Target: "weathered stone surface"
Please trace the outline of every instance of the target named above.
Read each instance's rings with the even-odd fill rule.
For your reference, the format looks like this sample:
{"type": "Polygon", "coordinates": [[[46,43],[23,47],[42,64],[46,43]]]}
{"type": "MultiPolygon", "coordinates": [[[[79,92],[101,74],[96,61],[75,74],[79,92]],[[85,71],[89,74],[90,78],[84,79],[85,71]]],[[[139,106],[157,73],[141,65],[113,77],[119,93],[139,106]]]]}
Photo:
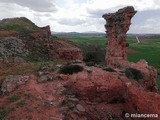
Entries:
{"type": "Polygon", "coordinates": [[[67,90],[70,94],[72,93],[76,95],[80,101],[84,101],[81,103],[87,103],[82,105],[85,106],[85,110],[84,108],[86,114],[84,116],[88,118],[89,119],[103,119],[101,118],[109,119],[109,117],[113,117],[114,116],[120,119],[125,118],[125,117],[124,113],[128,113],[151,114],[159,114],[160,112],[160,95],[156,93],[152,92],[148,92],[139,82],[133,80],[129,80],[125,75],[126,74],[121,74],[117,72],[112,72],[112,74],[109,72],[105,71],[100,68],[92,67],[93,71],[92,73],[88,73],[87,71],[80,72],[76,74],[71,75],[68,79],[68,83],[66,85],[67,90]]]}
{"type": "Polygon", "coordinates": [[[35,32],[34,32],[30,34],[33,38],[38,39],[50,39],[52,37],[50,29],[50,26],[49,25],[47,26],[39,28],[43,31],[35,32]]]}
{"type": "MultiPolygon", "coordinates": [[[[135,84],[131,84],[127,86],[128,90],[128,95],[126,101],[128,102],[125,105],[125,109],[126,109],[128,113],[138,113],[136,112],[143,114],[160,114],[160,95],[156,93],[152,92],[148,92],[143,89],[140,87],[133,85],[135,84]]],[[[156,120],[156,118],[151,118],[154,119],[156,120]]]]}
{"type": "Polygon", "coordinates": [[[112,66],[110,67],[114,66],[114,65],[117,60],[127,60],[126,45],[126,34],[129,29],[129,27],[131,24],[131,19],[135,14],[136,12],[133,7],[129,6],[119,10],[115,13],[104,14],[103,17],[107,22],[107,25],[106,23],[105,28],[107,29],[106,33],[107,31],[108,44],[106,56],[106,61],[107,65],[112,66]]]}
{"type": "Polygon", "coordinates": [[[2,84],[1,91],[4,93],[2,94],[6,93],[10,93],[11,92],[21,85],[25,84],[29,79],[29,76],[24,76],[18,75],[16,76],[11,75],[7,76],[5,80],[4,80],[2,84]]]}
{"type": "Polygon", "coordinates": [[[9,61],[14,62],[16,60],[17,62],[18,58],[21,59],[25,57],[29,54],[29,52],[25,47],[25,45],[22,40],[15,37],[7,37],[5,38],[0,40],[0,58],[6,61],[9,61]]]}
{"type": "Polygon", "coordinates": [[[96,102],[104,102],[111,103],[115,101],[116,100],[122,100],[122,99],[125,94],[126,88],[124,82],[119,79],[119,75],[116,73],[109,74],[111,73],[103,70],[100,68],[93,67],[92,69],[92,73],[88,73],[88,72],[84,70],[84,71],[77,74],[73,74],[73,75],[69,77],[70,81],[73,81],[68,85],[70,86],[71,84],[72,88],[72,91],[75,93],[80,95],[80,98],[84,99],[88,99],[89,101],[96,102]]]}
{"type": "Polygon", "coordinates": [[[53,79],[53,75],[52,74],[48,74],[46,75],[41,75],[38,79],[37,81],[40,83],[43,83],[48,81],[52,81],[53,79]]]}
{"type": "Polygon", "coordinates": [[[40,28],[45,31],[46,37],[47,38],[51,38],[51,33],[50,26],[48,24],[47,26],[40,28]]]}
{"type": "Polygon", "coordinates": [[[123,61],[118,61],[118,64],[122,66],[124,67],[122,68],[133,68],[139,70],[143,73],[144,73],[144,78],[142,82],[138,84],[141,84],[146,90],[153,91],[157,92],[158,91],[157,80],[157,71],[154,67],[150,66],[148,66],[147,62],[144,60],[139,60],[139,62],[135,63],[122,60],[123,61]]]}
{"type": "Polygon", "coordinates": [[[62,48],[58,49],[59,58],[61,59],[68,60],[83,60],[83,58],[81,50],[77,48],[72,48],[74,47],[70,48],[62,48]]]}
{"type": "Polygon", "coordinates": [[[69,60],[67,61],[72,60],[83,60],[83,55],[81,50],[80,49],[73,46],[61,40],[54,40],[53,43],[47,45],[49,49],[49,55],[51,59],[56,59],[58,58],[64,60],[69,60]]]}
{"type": "Polygon", "coordinates": [[[85,109],[82,105],[78,104],[77,103],[76,108],[77,110],[81,112],[85,112],[85,109]]]}
{"type": "Polygon", "coordinates": [[[108,22],[107,23],[105,26],[106,30],[107,28],[108,47],[107,45],[106,61],[107,65],[114,68],[118,68],[122,69],[127,68],[133,68],[139,70],[143,73],[145,77],[142,83],[141,83],[144,87],[145,88],[150,91],[157,91],[157,86],[156,82],[157,78],[157,73],[156,69],[150,66],[148,66],[147,62],[144,60],[140,60],[139,62],[135,63],[129,62],[127,61],[126,42],[126,34],[129,29],[129,27],[131,24],[131,19],[135,14],[136,12],[132,6],[127,6],[129,7],[126,7],[117,11],[116,13],[106,14],[103,15],[104,19],[108,22]]]}

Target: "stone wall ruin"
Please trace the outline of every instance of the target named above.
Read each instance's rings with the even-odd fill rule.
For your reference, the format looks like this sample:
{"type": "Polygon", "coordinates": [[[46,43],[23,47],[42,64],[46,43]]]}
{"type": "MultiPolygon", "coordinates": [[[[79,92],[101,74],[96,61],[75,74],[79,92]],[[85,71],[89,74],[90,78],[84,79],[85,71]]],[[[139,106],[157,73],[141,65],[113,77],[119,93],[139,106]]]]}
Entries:
{"type": "Polygon", "coordinates": [[[106,56],[106,61],[107,65],[113,68],[117,68],[121,69],[132,68],[139,70],[143,73],[145,77],[142,83],[141,83],[143,87],[150,91],[157,91],[157,86],[156,82],[157,78],[157,71],[154,67],[150,66],[149,67],[147,63],[145,60],[141,60],[136,63],[130,62],[127,60],[126,41],[126,34],[131,24],[131,19],[135,14],[136,12],[132,6],[130,6],[120,9],[115,13],[104,14],[103,17],[106,20],[107,24],[105,25],[107,36],[108,41],[106,56]]]}
{"type": "Polygon", "coordinates": [[[133,7],[129,6],[119,10],[115,13],[104,14],[103,17],[107,22],[107,25],[106,23],[105,28],[107,29],[106,33],[107,31],[108,44],[106,58],[107,65],[112,66],[114,66],[116,60],[127,60],[126,45],[126,34],[129,29],[129,27],[131,24],[131,19],[135,14],[136,12],[133,7]]]}

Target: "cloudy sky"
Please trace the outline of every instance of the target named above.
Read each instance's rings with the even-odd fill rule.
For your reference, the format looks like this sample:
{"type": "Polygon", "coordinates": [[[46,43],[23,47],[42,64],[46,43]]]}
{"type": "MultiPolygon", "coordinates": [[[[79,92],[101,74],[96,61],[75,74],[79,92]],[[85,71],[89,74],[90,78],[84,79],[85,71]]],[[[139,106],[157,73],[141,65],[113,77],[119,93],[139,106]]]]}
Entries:
{"type": "Polygon", "coordinates": [[[102,17],[103,14],[117,11],[120,8],[130,5],[134,6],[135,8],[138,12],[134,17],[132,20],[132,24],[130,28],[129,33],[160,33],[160,0],[0,0],[0,19],[6,18],[17,17],[26,17],[33,21],[33,22],[39,26],[41,26],[50,25],[52,30],[52,31],[61,32],[74,32],[72,31],[81,32],[92,31],[103,32],[105,31],[104,27],[105,21],[102,17]]]}

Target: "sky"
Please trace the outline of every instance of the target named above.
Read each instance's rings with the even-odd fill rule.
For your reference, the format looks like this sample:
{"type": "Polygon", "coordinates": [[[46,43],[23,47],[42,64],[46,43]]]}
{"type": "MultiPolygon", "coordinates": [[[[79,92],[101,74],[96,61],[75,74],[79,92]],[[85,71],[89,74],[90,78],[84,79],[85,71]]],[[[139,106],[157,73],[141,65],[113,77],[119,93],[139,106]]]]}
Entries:
{"type": "Polygon", "coordinates": [[[32,21],[37,25],[41,27],[43,26],[50,25],[52,31],[59,32],[86,32],[90,31],[105,32],[105,30],[104,26],[106,22],[102,17],[103,14],[107,13],[111,13],[115,12],[119,9],[128,6],[132,6],[138,11],[136,15],[132,18],[132,23],[128,32],[129,33],[138,33],[136,34],[145,33],[160,33],[160,0],[0,0],[0,19],[16,17],[26,17],[32,21]]]}

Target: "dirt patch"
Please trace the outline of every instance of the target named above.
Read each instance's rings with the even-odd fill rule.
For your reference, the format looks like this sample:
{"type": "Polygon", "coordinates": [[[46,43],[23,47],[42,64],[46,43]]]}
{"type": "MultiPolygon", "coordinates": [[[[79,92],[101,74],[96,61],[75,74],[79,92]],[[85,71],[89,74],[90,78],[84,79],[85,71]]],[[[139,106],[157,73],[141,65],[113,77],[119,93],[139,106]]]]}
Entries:
{"type": "Polygon", "coordinates": [[[4,119],[15,120],[19,119],[23,119],[25,118],[29,120],[30,119],[41,119],[45,120],[50,119],[59,120],[63,119],[60,117],[63,117],[59,111],[59,104],[60,106],[63,99],[64,98],[57,94],[57,93],[62,87],[62,85],[57,81],[50,83],[50,82],[43,84],[38,84],[36,80],[37,78],[33,75],[31,75],[31,78],[27,84],[20,87],[15,91],[11,93],[6,96],[1,96],[0,99],[0,109],[9,111],[9,112],[8,116],[4,117],[4,119]],[[9,99],[14,97],[11,96],[19,96],[20,99],[16,100],[13,101],[15,102],[9,102],[9,99]]]}

